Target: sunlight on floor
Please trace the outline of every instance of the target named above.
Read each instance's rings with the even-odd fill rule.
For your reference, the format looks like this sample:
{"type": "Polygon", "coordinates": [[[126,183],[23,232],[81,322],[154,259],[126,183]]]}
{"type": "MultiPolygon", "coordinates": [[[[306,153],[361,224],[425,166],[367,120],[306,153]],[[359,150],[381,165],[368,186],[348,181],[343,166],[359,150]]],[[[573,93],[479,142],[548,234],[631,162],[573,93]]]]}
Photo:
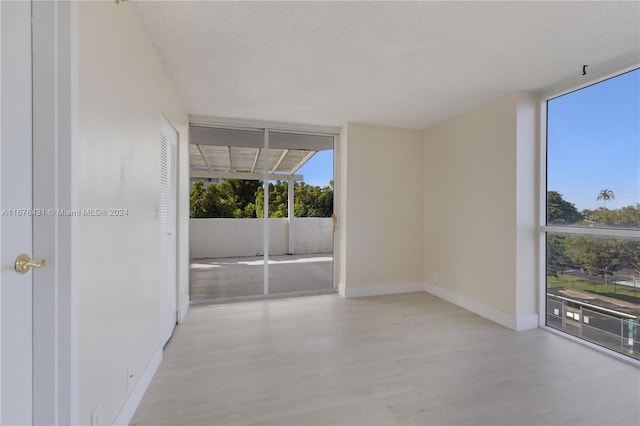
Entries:
{"type": "MultiPolygon", "coordinates": [[[[231,298],[260,295],[264,294],[264,261],[262,257],[252,257],[220,258],[202,258],[193,260],[191,266],[191,283],[190,294],[193,301],[231,298]]],[[[326,253],[302,255],[277,255],[269,258],[269,294],[323,291],[333,289],[333,257],[326,253]]]]}

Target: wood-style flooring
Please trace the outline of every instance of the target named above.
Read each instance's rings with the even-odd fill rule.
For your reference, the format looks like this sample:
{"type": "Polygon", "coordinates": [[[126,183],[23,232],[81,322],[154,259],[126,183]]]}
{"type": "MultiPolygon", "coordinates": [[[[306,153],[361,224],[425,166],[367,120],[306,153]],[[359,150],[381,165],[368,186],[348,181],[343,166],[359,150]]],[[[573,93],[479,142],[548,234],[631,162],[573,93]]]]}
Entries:
{"type": "Polygon", "coordinates": [[[192,307],[165,349],[163,361],[131,423],[135,425],[488,425],[640,425],[640,369],[541,329],[522,332],[512,331],[426,293],[417,293],[344,300],[339,294],[192,307]]]}

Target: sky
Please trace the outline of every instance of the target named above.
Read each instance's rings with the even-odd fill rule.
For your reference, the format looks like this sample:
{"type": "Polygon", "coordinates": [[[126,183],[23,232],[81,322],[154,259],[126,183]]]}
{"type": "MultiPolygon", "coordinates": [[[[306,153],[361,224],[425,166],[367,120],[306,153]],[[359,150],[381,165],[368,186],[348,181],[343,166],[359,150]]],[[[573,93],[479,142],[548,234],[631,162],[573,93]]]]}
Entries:
{"type": "Polygon", "coordinates": [[[319,151],[296,172],[296,174],[302,174],[304,178],[304,182],[309,185],[322,187],[329,186],[329,181],[334,179],[333,174],[333,150],[329,150],[325,151],[319,151]]]}
{"type": "Polygon", "coordinates": [[[547,189],[559,192],[565,200],[574,204],[579,211],[586,209],[596,209],[603,206],[613,209],[640,203],[640,68],[625,74],[548,101],[547,189]],[[596,197],[604,189],[612,190],[616,199],[604,203],[596,197]]]}

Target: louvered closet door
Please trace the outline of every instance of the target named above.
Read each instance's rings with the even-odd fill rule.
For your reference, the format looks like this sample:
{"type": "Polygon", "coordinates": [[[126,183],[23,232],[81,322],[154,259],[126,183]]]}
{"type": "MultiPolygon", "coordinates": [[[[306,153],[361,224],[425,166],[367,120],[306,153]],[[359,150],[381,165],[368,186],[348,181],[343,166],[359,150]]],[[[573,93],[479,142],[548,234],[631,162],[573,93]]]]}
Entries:
{"type": "Polygon", "coordinates": [[[164,345],[171,336],[177,320],[176,244],[177,166],[177,132],[163,116],[161,126],[161,175],[159,215],[160,223],[160,233],[161,274],[160,278],[161,290],[161,333],[164,345]]]}

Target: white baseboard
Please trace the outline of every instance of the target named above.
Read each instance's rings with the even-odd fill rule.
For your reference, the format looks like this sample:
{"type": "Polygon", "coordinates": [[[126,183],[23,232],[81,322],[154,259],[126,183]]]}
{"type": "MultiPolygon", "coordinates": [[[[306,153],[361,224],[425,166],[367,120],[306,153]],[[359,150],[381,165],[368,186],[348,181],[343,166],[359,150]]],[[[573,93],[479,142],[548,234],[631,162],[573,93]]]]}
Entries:
{"type": "Polygon", "coordinates": [[[406,293],[419,292],[424,292],[424,284],[421,282],[404,282],[402,283],[397,283],[373,285],[355,286],[345,286],[339,285],[339,290],[341,295],[346,298],[352,298],[372,296],[406,293]]]}
{"type": "Polygon", "coordinates": [[[539,328],[539,318],[538,314],[534,314],[515,317],[502,312],[427,282],[410,282],[408,283],[403,283],[363,286],[358,286],[348,287],[343,283],[338,283],[338,291],[341,296],[345,298],[352,298],[402,293],[423,292],[429,293],[483,317],[516,331],[520,331],[539,328]]]}
{"type": "Polygon", "coordinates": [[[538,314],[530,314],[532,315],[521,316],[516,318],[516,330],[519,331],[534,329],[539,327],[539,318],[538,314]]]}
{"type": "Polygon", "coordinates": [[[344,298],[346,298],[346,285],[343,283],[338,283],[338,293],[344,298]]]}
{"type": "Polygon", "coordinates": [[[474,313],[504,326],[513,330],[519,331],[536,328],[538,327],[538,315],[534,314],[520,317],[515,317],[457,294],[433,284],[426,282],[424,285],[424,290],[429,293],[474,313]]]}
{"type": "Polygon", "coordinates": [[[183,301],[179,308],[178,312],[178,316],[177,321],[178,319],[178,324],[182,324],[182,323],[190,305],[190,302],[188,297],[186,297],[183,301]]]}
{"type": "Polygon", "coordinates": [[[163,354],[163,348],[159,347],[147,365],[139,379],[130,393],[113,423],[113,425],[128,425],[136,411],[157,369],[161,362],[163,354]]]}

